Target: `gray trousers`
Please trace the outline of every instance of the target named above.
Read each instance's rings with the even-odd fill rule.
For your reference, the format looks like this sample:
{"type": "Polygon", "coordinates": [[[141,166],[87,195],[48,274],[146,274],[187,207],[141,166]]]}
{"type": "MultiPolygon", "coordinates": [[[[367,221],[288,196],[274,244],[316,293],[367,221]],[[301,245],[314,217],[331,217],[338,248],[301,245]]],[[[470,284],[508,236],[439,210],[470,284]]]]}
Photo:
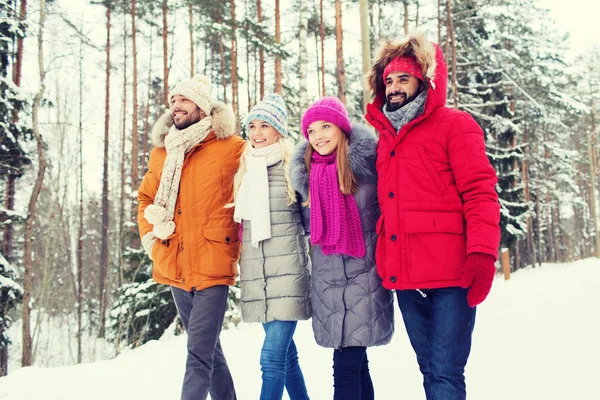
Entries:
{"type": "Polygon", "coordinates": [[[171,286],[174,300],[188,336],[186,369],[184,379],[181,400],[205,400],[210,392],[211,400],[236,400],[236,394],[232,378],[221,347],[219,338],[227,305],[228,286],[220,285],[201,290],[188,292],[171,286]]]}

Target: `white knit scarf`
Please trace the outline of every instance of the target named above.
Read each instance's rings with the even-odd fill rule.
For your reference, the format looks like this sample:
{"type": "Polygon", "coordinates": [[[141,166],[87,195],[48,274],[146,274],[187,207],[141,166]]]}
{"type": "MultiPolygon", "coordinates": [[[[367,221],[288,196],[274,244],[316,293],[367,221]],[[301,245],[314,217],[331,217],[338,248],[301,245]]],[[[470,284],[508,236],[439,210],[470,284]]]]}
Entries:
{"type": "Polygon", "coordinates": [[[245,155],[246,172],[242,180],[236,199],[234,215],[234,220],[239,223],[243,220],[251,221],[251,238],[252,246],[257,248],[260,241],[271,238],[271,226],[269,196],[269,188],[267,167],[276,164],[282,160],[282,148],[278,142],[260,149],[250,148],[249,152],[245,155]]]}
{"type": "Polygon", "coordinates": [[[173,220],[174,213],[177,200],[183,163],[186,154],[205,139],[211,131],[212,123],[212,117],[206,116],[200,121],[184,129],[178,130],[173,124],[165,138],[165,147],[167,152],[167,156],[162,171],[159,187],[154,200],[154,204],[147,206],[144,213],[146,220],[153,225],[153,233],[157,239],[165,239],[175,232],[175,224],[173,220]]]}

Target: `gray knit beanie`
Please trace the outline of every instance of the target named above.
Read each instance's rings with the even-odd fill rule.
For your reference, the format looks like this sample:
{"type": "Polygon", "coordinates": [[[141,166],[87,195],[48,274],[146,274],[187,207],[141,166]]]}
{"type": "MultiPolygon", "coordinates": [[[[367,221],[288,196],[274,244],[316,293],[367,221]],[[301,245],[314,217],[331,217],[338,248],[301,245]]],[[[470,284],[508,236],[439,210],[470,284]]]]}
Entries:
{"type": "Polygon", "coordinates": [[[274,93],[265,96],[262,101],[254,106],[248,115],[246,125],[247,126],[254,120],[259,120],[267,122],[272,126],[284,137],[288,137],[287,124],[287,115],[285,102],[280,95],[274,93]]]}

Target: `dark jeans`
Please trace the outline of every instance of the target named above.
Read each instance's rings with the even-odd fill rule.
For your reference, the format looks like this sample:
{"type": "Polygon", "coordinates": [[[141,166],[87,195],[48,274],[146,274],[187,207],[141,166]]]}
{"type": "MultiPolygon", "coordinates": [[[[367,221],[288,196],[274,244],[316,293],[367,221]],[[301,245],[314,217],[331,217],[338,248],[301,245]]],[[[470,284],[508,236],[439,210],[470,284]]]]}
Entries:
{"type": "Polygon", "coordinates": [[[334,380],[334,400],[374,400],[374,390],[368,366],[368,360],[366,352],[367,347],[348,347],[337,350],[334,350],[333,358],[334,380]]]}
{"type": "Polygon", "coordinates": [[[265,338],[261,352],[260,361],[262,372],[262,384],[260,400],[282,400],[284,388],[287,390],[290,400],[307,400],[309,399],[303,375],[298,360],[298,353],[293,338],[294,333],[297,325],[297,321],[273,321],[262,325],[265,331],[265,338]]]}
{"type": "Polygon", "coordinates": [[[187,332],[187,348],[188,352],[181,398],[183,400],[205,400],[210,392],[212,400],[236,400],[236,395],[232,378],[221,347],[219,338],[227,305],[228,286],[219,285],[199,291],[193,291],[189,292],[173,287],[172,292],[178,311],[187,332]]]}
{"type": "Polygon", "coordinates": [[[444,288],[418,291],[414,290],[396,290],[399,305],[410,341],[417,356],[417,360],[424,379],[424,387],[427,400],[466,400],[466,389],[464,371],[471,350],[471,339],[475,321],[476,310],[467,304],[467,290],[459,287],[444,288]]]}

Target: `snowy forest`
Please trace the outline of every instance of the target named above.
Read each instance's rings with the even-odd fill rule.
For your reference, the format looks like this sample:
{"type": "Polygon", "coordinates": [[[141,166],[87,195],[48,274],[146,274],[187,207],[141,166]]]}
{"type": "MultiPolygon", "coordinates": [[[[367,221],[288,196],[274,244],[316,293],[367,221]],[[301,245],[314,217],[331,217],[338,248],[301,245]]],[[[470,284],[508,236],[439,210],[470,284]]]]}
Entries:
{"type": "MultiPolygon", "coordinates": [[[[302,113],[313,100],[332,94],[346,104],[353,120],[362,120],[369,97],[363,77],[380,40],[420,29],[443,48],[449,71],[447,105],[471,113],[485,132],[489,159],[498,173],[502,236],[497,272],[506,276],[523,268],[600,256],[598,150],[597,103],[600,98],[600,47],[571,58],[569,34],[558,29],[549,12],[536,0],[98,0],[92,1],[0,0],[0,377],[19,365],[63,365],[108,358],[162,336],[167,331],[182,332],[169,288],[151,280],[152,264],[142,249],[137,228],[137,189],[145,172],[151,146],[148,138],[154,122],[165,111],[169,89],[179,80],[201,73],[211,78],[214,97],[232,105],[238,119],[239,134],[245,137],[245,116],[266,93],[280,92],[288,105],[290,131],[298,138],[302,113]]],[[[239,324],[238,289],[231,288],[225,329],[239,324]]]]}

